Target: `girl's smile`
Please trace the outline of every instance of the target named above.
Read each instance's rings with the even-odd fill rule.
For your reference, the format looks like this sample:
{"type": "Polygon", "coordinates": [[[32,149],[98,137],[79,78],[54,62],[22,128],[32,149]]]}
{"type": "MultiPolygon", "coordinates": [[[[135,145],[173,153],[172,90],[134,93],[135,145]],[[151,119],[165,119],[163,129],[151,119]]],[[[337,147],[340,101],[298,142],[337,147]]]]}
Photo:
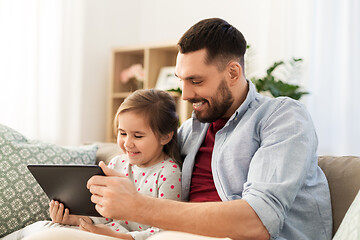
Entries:
{"type": "Polygon", "coordinates": [[[166,155],[163,151],[163,146],[168,142],[162,142],[161,137],[155,135],[146,120],[143,114],[133,111],[127,111],[129,112],[120,113],[118,119],[118,144],[122,150],[128,157],[130,163],[139,167],[147,167],[155,164],[165,159],[166,155]]]}

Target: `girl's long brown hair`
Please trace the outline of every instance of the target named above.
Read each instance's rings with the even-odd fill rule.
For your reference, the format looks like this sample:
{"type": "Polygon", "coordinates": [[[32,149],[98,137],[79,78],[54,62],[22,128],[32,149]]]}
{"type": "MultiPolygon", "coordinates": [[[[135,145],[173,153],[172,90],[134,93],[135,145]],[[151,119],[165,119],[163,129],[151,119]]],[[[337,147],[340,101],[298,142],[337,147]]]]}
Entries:
{"type": "Polygon", "coordinates": [[[159,137],[173,132],[173,136],[169,143],[165,145],[163,151],[177,163],[181,168],[182,164],[182,160],[177,145],[177,131],[179,120],[176,110],[176,105],[175,101],[171,95],[165,91],[153,89],[143,89],[141,90],[137,90],[127,97],[118,109],[114,119],[114,129],[116,136],[118,131],[118,118],[120,113],[131,111],[135,111],[144,116],[155,135],[159,137]]]}

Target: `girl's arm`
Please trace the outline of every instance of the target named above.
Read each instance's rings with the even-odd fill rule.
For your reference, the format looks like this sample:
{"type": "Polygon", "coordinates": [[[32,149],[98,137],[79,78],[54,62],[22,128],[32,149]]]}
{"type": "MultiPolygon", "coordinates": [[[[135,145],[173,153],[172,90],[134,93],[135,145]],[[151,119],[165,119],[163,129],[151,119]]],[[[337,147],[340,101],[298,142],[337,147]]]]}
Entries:
{"type": "Polygon", "coordinates": [[[102,224],[96,225],[89,223],[81,219],[80,222],[80,226],[79,224],[80,230],[81,230],[97,234],[114,237],[127,240],[134,240],[132,236],[130,234],[118,232],[114,231],[114,230],[107,226],[102,224]]]}
{"type": "MultiPolygon", "coordinates": [[[[181,201],[181,174],[179,166],[172,161],[170,162],[165,162],[164,166],[158,174],[158,177],[156,189],[158,189],[158,194],[157,198],[167,199],[181,201]]],[[[161,231],[160,228],[152,227],[142,231],[136,231],[128,233],[135,239],[146,239],[155,234],[161,231]]]]}
{"type": "Polygon", "coordinates": [[[158,180],[158,194],[157,198],[163,199],[167,199],[180,201],[181,199],[181,173],[180,168],[175,162],[171,161],[170,162],[166,162],[166,164],[159,173],[158,180]]]}

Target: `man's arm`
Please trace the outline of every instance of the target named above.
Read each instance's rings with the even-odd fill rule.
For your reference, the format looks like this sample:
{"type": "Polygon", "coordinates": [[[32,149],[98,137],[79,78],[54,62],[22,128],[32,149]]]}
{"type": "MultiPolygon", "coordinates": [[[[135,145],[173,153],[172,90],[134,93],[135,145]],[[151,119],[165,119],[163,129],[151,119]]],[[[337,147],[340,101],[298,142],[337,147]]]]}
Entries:
{"type": "Polygon", "coordinates": [[[247,202],[243,200],[236,200],[225,202],[190,203],[150,198],[145,196],[143,201],[146,203],[139,207],[140,212],[146,212],[146,214],[140,214],[137,221],[145,221],[144,224],[156,223],[157,227],[168,230],[172,230],[186,232],[203,235],[217,237],[228,237],[234,239],[269,239],[269,234],[257,215],[247,202]]]}
{"type": "Polygon", "coordinates": [[[269,239],[269,234],[259,218],[255,212],[245,200],[237,200],[225,202],[192,203],[180,202],[170,200],[154,198],[139,194],[129,180],[121,174],[106,167],[102,162],[100,165],[107,176],[95,176],[90,179],[88,183],[88,187],[93,195],[91,199],[96,204],[96,208],[99,213],[105,217],[116,219],[124,219],[134,221],[168,230],[172,230],[216,237],[229,237],[233,239],[269,239]]]}

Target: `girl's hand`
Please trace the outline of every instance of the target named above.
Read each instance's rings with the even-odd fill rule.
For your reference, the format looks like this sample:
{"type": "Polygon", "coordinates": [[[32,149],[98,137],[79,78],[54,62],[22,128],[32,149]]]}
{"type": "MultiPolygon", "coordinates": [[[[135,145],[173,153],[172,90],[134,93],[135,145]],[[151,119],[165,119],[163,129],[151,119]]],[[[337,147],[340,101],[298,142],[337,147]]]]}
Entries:
{"type": "Polygon", "coordinates": [[[50,209],[49,209],[51,220],[52,218],[52,222],[67,225],[72,225],[76,226],[79,225],[79,220],[80,218],[89,223],[93,223],[89,216],[84,216],[70,215],[69,213],[69,209],[66,208],[64,211],[64,206],[63,204],[53,200],[49,203],[50,209]]]}
{"type": "Polygon", "coordinates": [[[123,239],[128,240],[133,240],[132,236],[129,234],[117,232],[113,230],[109,227],[103,224],[99,224],[95,225],[91,223],[87,222],[83,219],[80,219],[80,225],[79,223],[80,230],[81,230],[97,234],[109,236],[123,239]]]}

